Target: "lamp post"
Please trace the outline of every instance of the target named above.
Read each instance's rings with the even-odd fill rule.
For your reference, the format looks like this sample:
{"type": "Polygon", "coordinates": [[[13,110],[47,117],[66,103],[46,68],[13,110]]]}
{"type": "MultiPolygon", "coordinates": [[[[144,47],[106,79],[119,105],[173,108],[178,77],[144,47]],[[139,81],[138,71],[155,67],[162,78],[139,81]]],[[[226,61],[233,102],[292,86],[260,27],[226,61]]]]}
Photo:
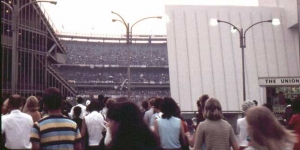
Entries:
{"type": "Polygon", "coordinates": [[[20,2],[21,1],[17,0],[13,2],[12,6],[9,4],[3,1],[0,2],[5,5],[11,10],[12,14],[12,36],[12,61],[11,80],[11,92],[12,94],[16,93],[17,78],[18,72],[18,51],[17,47],[18,41],[18,37],[19,19],[19,14],[22,9],[34,3],[41,2],[48,2],[55,5],[58,3],[55,1],[39,0],[41,1],[32,1],[28,3],[21,6],[20,7],[20,2]]]}
{"type": "Polygon", "coordinates": [[[130,98],[131,94],[130,95],[131,87],[131,75],[130,70],[131,54],[129,48],[129,44],[131,44],[132,43],[132,30],[135,25],[140,22],[144,20],[154,18],[158,19],[162,19],[162,16],[158,16],[146,17],[139,20],[132,24],[131,28],[129,24],[130,23],[126,23],[122,16],[117,13],[112,11],[111,13],[117,15],[121,20],[116,19],[112,19],[112,22],[116,22],[117,21],[122,23],[126,28],[126,36],[127,52],[127,58],[128,64],[127,68],[128,82],[127,80],[128,84],[128,99],[130,98]],[[131,37],[131,40],[128,39],[130,39],[131,37]]]}
{"type": "Polygon", "coordinates": [[[239,32],[240,46],[240,47],[242,51],[242,70],[243,94],[243,99],[245,102],[246,98],[245,81],[245,74],[244,57],[244,48],[246,48],[246,34],[249,29],[258,24],[268,22],[273,24],[274,25],[278,25],[280,24],[280,20],[278,19],[274,19],[270,20],[262,21],[255,23],[250,26],[244,31],[243,28],[240,28],[236,26],[229,22],[215,19],[211,19],[210,21],[210,25],[215,26],[219,24],[217,23],[225,23],[231,25],[233,28],[233,30],[237,30],[239,32]]]}

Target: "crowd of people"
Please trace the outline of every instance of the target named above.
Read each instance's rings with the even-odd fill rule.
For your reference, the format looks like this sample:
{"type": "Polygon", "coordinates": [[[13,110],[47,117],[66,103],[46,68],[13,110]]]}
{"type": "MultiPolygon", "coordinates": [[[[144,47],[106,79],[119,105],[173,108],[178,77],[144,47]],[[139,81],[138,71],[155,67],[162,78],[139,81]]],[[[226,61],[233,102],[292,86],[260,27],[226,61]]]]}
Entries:
{"type": "MultiPolygon", "coordinates": [[[[57,71],[64,79],[69,80],[76,81],[73,83],[78,84],[87,83],[91,84],[98,83],[104,83],[108,82],[117,83],[122,83],[125,79],[129,78],[127,76],[127,69],[114,68],[110,69],[105,69],[105,71],[102,70],[104,69],[93,69],[85,67],[81,67],[77,66],[79,67],[54,67],[57,71]]],[[[150,70],[140,69],[132,69],[131,72],[131,82],[145,83],[146,81],[147,83],[152,82],[157,84],[160,83],[169,83],[169,76],[168,69],[154,69],[150,70]]]]}
{"type": "Polygon", "coordinates": [[[128,61],[127,57],[123,57],[128,55],[127,50],[129,47],[131,56],[130,60],[130,64],[133,65],[159,66],[164,66],[168,65],[167,44],[133,44],[129,45],[117,43],[102,43],[100,44],[96,42],[77,42],[63,41],[66,48],[67,56],[67,64],[78,64],[111,65],[115,65],[126,66],[128,65],[128,61]]]}
{"type": "Polygon", "coordinates": [[[293,99],[291,105],[292,113],[286,118],[287,124],[280,123],[267,105],[258,106],[253,100],[244,101],[241,107],[244,113],[244,117],[237,120],[237,136],[232,127],[226,120],[222,112],[222,106],[218,99],[209,97],[209,95],[202,95],[197,102],[198,110],[197,118],[193,127],[196,133],[191,133],[185,118],[182,117],[180,107],[172,97],[151,97],[143,101],[140,107],[136,104],[126,97],[119,97],[115,99],[110,97],[106,97],[100,94],[97,99],[85,100],[81,97],[77,97],[77,105],[70,105],[56,87],[47,88],[44,93],[37,93],[36,96],[31,96],[25,98],[17,94],[7,95],[3,96],[2,111],[2,119],[1,126],[2,128],[1,149],[72,149],[79,150],[83,149],[90,150],[184,150],[192,149],[197,150],[268,150],[300,150],[300,97],[293,99]]]}

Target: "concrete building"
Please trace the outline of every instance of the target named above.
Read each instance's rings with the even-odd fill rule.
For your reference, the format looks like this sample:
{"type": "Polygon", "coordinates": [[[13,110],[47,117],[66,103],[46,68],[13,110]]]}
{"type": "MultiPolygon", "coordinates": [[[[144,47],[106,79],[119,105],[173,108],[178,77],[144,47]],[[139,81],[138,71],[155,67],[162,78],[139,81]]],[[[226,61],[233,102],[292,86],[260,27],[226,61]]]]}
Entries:
{"type": "Polygon", "coordinates": [[[279,18],[281,23],[279,26],[274,26],[270,23],[265,23],[257,24],[247,31],[246,37],[245,60],[245,75],[246,99],[257,100],[259,105],[267,102],[273,105],[274,112],[279,116],[285,103],[284,99],[292,99],[300,95],[299,40],[297,10],[297,0],[258,0],[258,6],[173,6],[166,6],[166,13],[169,17],[170,21],[167,25],[167,33],[169,65],[171,96],[179,103],[182,111],[197,111],[196,101],[203,94],[207,94],[220,100],[224,112],[229,113],[237,114],[241,112],[241,105],[243,101],[242,58],[239,35],[238,33],[231,33],[231,26],[224,23],[220,23],[216,26],[210,26],[209,21],[213,18],[229,22],[240,28],[246,29],[257,22],[279,18]]]}

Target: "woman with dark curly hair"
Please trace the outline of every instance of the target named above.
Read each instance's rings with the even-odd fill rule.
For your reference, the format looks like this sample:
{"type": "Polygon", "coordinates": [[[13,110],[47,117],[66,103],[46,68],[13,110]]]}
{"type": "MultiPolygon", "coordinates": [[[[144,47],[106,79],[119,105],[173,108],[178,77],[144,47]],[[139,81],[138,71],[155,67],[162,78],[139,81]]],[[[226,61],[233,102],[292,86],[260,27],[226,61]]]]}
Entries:
{"type": "MultiPolygon", "coordinates": [[[[157,139],[155,135],[151,132],[149,128],[143,120],[142,114],[139,108],[132,102],[126,100],[124,101],[115,103],[109,110],[108,108],[107,117],[107,135],[105,139],[105,143],[106,149],[111,150],[155,150],[159,148],[159,144],[157,139]]],[[[123,100],[128,98],[121,97],[123,100]]]]}

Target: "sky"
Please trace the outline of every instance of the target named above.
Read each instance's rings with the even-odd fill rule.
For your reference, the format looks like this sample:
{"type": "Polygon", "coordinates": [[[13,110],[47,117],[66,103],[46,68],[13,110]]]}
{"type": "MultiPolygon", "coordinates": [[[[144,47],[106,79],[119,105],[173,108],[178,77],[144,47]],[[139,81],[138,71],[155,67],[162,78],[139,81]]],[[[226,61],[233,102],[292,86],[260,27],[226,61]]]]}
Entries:
{"type": "MultiPolygon", "coordinates": [[[[54,26],[54,28],[57,32],[67,34],[87,34],[92,36],[103,35],[117,35],[126,34],[126,27],[120,22],[112,22],[112,19],[120,19],[117,15],[113,15],[110,11],[114,11],[123,17],[126,23],[132,24],[143,18],[153,16],[161,16],[166,17],[165,12],[165,5],[230,5],[257,6],[258,4],[257,0],[56,0],[58,4],[54,5],[47,3],[43,3],[42,5],[54,26]]],[[[136,24],[133,29],[133,34],[146,35],[166,35],[166,21],[163,19],[147,19],[136,24]]]]}

